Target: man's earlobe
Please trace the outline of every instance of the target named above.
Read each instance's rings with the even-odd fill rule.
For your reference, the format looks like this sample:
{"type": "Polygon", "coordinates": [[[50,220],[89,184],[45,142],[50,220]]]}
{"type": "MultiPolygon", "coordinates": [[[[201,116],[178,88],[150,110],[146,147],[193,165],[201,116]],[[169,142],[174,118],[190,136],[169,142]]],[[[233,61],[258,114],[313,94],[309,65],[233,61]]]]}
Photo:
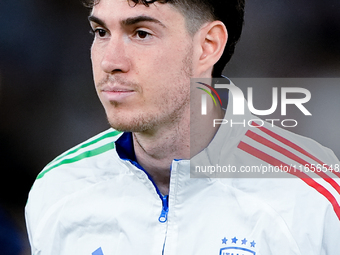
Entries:
{"type": "Polygon", "coordinates": [[[221,57],[224,51],[228,38],[228,33],[226,28],[224,24],[220,21],[215,21],[208,24],[201,29],[201,45],[202,49],[201,53],[200,60],[202,67],[208,68],[212,68],[221,57]]]}

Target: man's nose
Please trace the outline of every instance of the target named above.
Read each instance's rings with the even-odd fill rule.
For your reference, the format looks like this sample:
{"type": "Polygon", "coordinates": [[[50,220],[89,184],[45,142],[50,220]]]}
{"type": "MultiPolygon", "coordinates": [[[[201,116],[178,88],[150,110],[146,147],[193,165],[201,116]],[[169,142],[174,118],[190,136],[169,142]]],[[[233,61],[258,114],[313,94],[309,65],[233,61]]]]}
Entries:
{"type": "Polygon", "coordinates": [[[124,41],[116,37],[111,37],[109,42],[106,47],[105,50],[102,61],[101,62],[101,66],[104,72],[109,73],[121,72],[125,73],[129,71],[130,67],[130,61],[126,54],[126,50],[125,46],[124,41]]]}

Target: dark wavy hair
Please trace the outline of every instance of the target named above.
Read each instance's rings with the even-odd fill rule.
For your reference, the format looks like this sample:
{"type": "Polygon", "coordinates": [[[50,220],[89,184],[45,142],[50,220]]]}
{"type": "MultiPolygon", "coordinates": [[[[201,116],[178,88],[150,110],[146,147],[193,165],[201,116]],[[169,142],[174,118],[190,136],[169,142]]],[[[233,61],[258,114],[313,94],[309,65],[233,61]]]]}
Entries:
{"type": "MultiPolygon", "coordinates": [[[[225,66],[230,60],[235,51],[235,47],[240,38],[244,21],[244,14],[245,0],[127,0],[129,3],[134,5],[141,4],[148,6],[154,2],[158,2],[163,4],[168,3],[176,7],[184,16],[186,20],[188,30],[193,36],[205,22],[210,21],[218,20],[224,23],[228,32],[228,41],[223,54],[218,62],[214,66],[212,77],[220,77],[225,66]]],[[[100,0],[84,0],[84,5],[89,8],[93,8],[94,5],[98,4],[100,0]]]]}

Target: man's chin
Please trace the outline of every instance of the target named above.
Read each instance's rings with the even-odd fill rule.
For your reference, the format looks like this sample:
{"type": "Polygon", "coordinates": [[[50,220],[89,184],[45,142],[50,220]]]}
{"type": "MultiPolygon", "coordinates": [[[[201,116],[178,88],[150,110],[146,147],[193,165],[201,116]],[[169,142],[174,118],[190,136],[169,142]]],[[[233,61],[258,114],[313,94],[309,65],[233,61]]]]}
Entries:
{"type": "Polygon", "coordinates": [[[108,119],[110,126],[114,129],[118,131],[125,132],[145,132],[153,128],[150,122],[136,121],[138,120],[128,121],[122,121],[112,120],[108,119]]]}

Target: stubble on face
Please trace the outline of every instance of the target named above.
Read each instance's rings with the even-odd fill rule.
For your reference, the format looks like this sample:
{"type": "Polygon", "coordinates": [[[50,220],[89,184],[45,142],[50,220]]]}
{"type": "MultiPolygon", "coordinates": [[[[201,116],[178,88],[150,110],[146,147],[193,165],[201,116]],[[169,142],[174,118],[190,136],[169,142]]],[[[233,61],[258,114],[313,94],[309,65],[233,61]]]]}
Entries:
{"type": "MultiPolygon", "coordinates": [[[[125,132],[154,132],[158,127],[166,125],[174,125],[184,118],[189,118],[190,96],[190,79],[192,76],[193,45],[189,45],[186,50],[186,54],[183,58],[180,66],[178,66],[177,72],[173,74],[171,81],[162,81],[167,83],[165,87],[154,98],[154,108],[151,112],[144,109],[131,109],[130,114],[124,114],[124,111],[120,112],[120,103],[112,101],[110,107],[115,108],[115,111],[111,112],[107,111],[107,118],[111,127],[117,130],[125,132]],[[170,86],[177,86],[175,88],[170,86]]],[[[109,75],[98,84],[98,89],[108,83],[117,83],[133,89],[138,93],[144,93],[143,84],[129,82],[118,76],[109,75]]]]}

